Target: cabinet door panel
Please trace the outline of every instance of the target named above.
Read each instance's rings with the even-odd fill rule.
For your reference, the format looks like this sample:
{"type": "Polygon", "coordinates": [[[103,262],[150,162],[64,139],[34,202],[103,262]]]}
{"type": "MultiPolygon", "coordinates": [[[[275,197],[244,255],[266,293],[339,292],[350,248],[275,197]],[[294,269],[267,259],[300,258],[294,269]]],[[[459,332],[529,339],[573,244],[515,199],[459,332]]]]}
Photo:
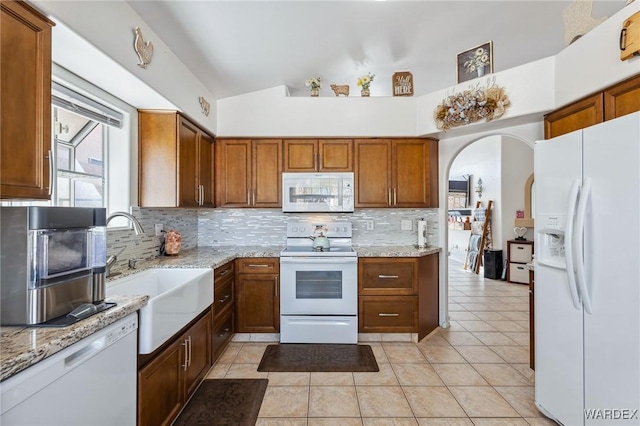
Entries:
{"type": "Polygon", "coordinates": [[[412,295],[417,294],[418,289],[417,282],[417,260],[414,258],[400,258],[396,259],[382,258],[362,258],[359,263],[359,275],[358,282],[360,295],[412,295]]]}
{"type": "Polygon", "coordinates": [[[353,171],[353,142],[349,139],[339,139],[335,140],[320,140],[318,143],[318,155],[319,171],[326,172],[348,172],[353,171]]]}
{"type": "Polygon", "coordinates": [[[139,111],[138,115],[139,151],[138,155],[139,169],[139,203],[141,207],[175,207],[177,203],[178,184],[175,173],[178,169],[178,151],[176,147],[177,135],[177,117],[175,113],[162,113],[139,111]]]}
{"type": "Polygon", "coordinates": [[[236,283],[236,332],[244,333],[249,332],[275,333],[279,331],[279,300],[278,275],[272,274],[239,274],[236,283]]]}
{"type": "Polygon", "coordinates": [[[225,140],[216,142],[216,184],[218,189],[216,192],[217,201],[215,206],[222,207],[248,207],[250,203],[251,171],[251,141],[247,140],[225,140]]]}
{"type": "Polygon", "coordinates": [[[545,116],[545,139],[549,139],[564,134],[603,122],[604,118],[604,107],[603,92],[594,95],[555,111],[545,116]]]}
{"type": "Polygon", "coordinates": [[[392,202],[395,207],[429,207],[430,183],[430,164],[429,141],[425,140],[393,140],[393,200],[392,202]]]}
{"type": "Polygon", "coordinates": [[[198,206],[199,197],[197,176],[198,164],[197,149],[198,151],[198,128],[193,125],[181,117],[179,131],[179,147],[178,154],[179,158],[178,199],[178,207],[193,207],[198,206]]]}
{"type": "Polygon", "coordinates": [[[211,343],[212,317],[211,310],[208,310],[206,314],[184,334],[189,340],[189,357],[188,355],[189,364],[185,374],[185,399],[187,399],[195,390],[204,376],[211,366],[211,343]]]}
{"type": "Polygon", "coordinates": [[[199,160],[198,179],[198,184],[202,186],[202,206],[209,207],[214,207],[214,140],[208,135],[201,133],[199,141],[199,149],[198,156],[199,160]]]}
{"type": "Polygon", "coordinates": [[[234,329],[233,325],[234,319],[234,313],[232,309],[220,317],[216,317],[213,328],[212,339],[213,357],[213,361],[217,360],[223,352],[234,333],[234,329]]]}
{"type": "Polygon", "coordinates": [[[386,332],[409,333],[417,332],[418,324],[418,296],[361,296],[359,299],[359,332],[386,332]]]}
{"type": "Polygon", "coordinates": [[[281,197],[282,149],[282,140],[253,140],[252,168],[253,184],[252,205],[255,207],[282,207],[281,197]]]}
{"type": "Polygon", "coordinates": [[[138,373],[138,425],[145,426],[169,425],[181,409],[184,398],[183,375],[183,366],[185,359],[185,352],[179,341],[166,349],[138,373]]]}
{"type": "Polygon", "coordinates": [[[618,84],[608,89],[604,92],[605,114],[605,120],[608,120],[623,116],[640,110],[640,75],[637,76],[618,84]]]}
{"type": "Polygon", "coordinates": [[[355,178],[356,194],[355,207],[363,208],[372,207],[389,207],[391,203],[390,185],[391,161],[391,150],[390,143],[387,139],[377,140],[368,140],[364,139],[355,141],[355,178]]]}
{"type": "Polygon", "coordinates": [[[0,135],[0,169],[2,173],[0,177],[0,198],[49,199],[50,174],[49,161],[51,142],[51,24],[47,19],[23,2],[3,2],[1,3],[0,20],[0,61],[2,65],[0,75],[0,114],[1,118],[0,135]]]}
{"type": "Polygon", "coordinates": [[[313,172],[317,170],[317,140],[283,140],[284,162],[283,172],[313,172]]]}

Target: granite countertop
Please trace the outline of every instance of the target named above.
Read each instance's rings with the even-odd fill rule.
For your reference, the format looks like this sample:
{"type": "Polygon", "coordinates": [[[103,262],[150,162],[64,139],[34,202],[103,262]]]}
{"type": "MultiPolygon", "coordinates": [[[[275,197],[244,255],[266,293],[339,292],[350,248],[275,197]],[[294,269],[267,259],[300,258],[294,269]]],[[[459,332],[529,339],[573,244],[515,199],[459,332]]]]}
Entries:
{"type": "MultiPolygon", "coordinates": [[[[116,302],[117,306],[67,327],[61,328],[35,327],[0,327],[0,382],[69,346],[146,305],[149,296],[114,296],[106,300],[116,302]]],[[[138,268],[124,271],[118,275],[108,278],[107,282],[140,272],[150,268],[217,268],[237,258],[262,257],[279,257],[284,246],[222,246],[218,247],[205,247],[183,250],[176,256],[164,256],[138,263],[138,268]]],[[[355,246],[358,257],[420,257],[440,252],[442,248],[436,247],[418,248],[414,246],[355,246]]]]}
{"type": "Polygon", "coordinates": [[[416,246],[408,245],[410,246],[355,246],[354,249],[356,250],[358,257],[421,257],[441,252],[441,247],[429,246],[425,248],[419,248],[416,246]]]}
{"type": "Polygon", "coordinates": [[[138,310],[148,303],[149,296],[116,296],[106,299],[110,302],[117,302],[116,306],[105,311],[80,321],[70,326],[60,328],[42,327],[7,326],[0,327],[0,381],[3,381],[27,368],[111,324],[138,310]]]}

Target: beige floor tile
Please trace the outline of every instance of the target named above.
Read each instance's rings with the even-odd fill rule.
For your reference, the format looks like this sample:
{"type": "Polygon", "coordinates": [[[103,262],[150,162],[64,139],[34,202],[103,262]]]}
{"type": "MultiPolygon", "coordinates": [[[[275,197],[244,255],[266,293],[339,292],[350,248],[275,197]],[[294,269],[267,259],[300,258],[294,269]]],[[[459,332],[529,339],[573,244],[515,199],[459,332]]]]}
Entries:
{"type": "Polygon", "coordinates": [[[360,411],[358,405],[355,388],[354,386],[311,386],[309,392],[309,417],[329,417],[333,418],[340,417],[360,417],[360,411]]]}
{"type": "Polygon", "coordinates": [[[235,359],[234,358],[234,363],[243,363],[250,364],[254,363],[259,364],[261,360],[265,350],[268,345],[260,343],[245,343],[238,353],[235,359]]]}
{"type": "Polygon", "coordinates": [[[357,386],[356,391],[362,417],[412,417],[413,413],[405,396],[400,386],[357,386]]]}
{"type": "Polygon", "coordinates": [[[416,417],[466,417],[465,412],[453,396],[446,387],[406,387],[403,388],[412,410],[416,417]]]}
{"type": "Polygon", "coordinates": [[[478,321],[458,321],[458,325],[459,324],[467,331],[494,331],[496,330],[492,325],[485,321],[480,320],[478,321]]]}
{"type": "Polygon", "coordinates": [[[531,386],[530,381],[509,364],[474,364],[473,367],[493,386],[531,386]]]}
{"type": "Polygon", "coordinates": [[[525,419],[529,425],[534,426],[557,426],[557,423],[552,420],[545,417],[541,417],[539,418],[527,418],[525,419]]]}
{"type": "Polygon", "coordinates": [[[236,356],[244,344],[240,343],[231,342],[217,361],[219,363],[230,363],[234,362],[236,356]]]}
{"type": "Polygon", "coordinates": [[[469,417],[519,417],[518,413],[502,398],[498,392],[491,387],[469,386],[453,386],[448,388],[463,408],[469,417]]]}
{"type": "Polygon", "coordinates": [[[530,334],[527,332],[504,332],[505,335],[516,342],[518,345],[522,346],[526,346],[528,347],[530,343],[530,334]]]}
{"type": "Polygon", "coordinates": [[[428,362],[433,364],[438,363],[468,363],[453,347],[449,346],[448,347],[442,346],[434,346],[432,347],[420,347],[420,348],[428,362]]]}
{"type": "Polygon", "coordinates": [[[313,387],[313,385],[323,385],[346,386],[353,386],[354,384],[353,373],[349,372],[311,372],[310,383],[313,387]]]}
{"type": "Polygon", "coordinates": [[[528,328],[523,327],[519,324],[512,320],[490,320],[486,322],[494,327],[496,331],[509,332],[524,332],[528,331],[528,328]]]}
{"type": "Polygon", "coordinates": [[[225,378],[268,378],[268,372],[258,372],[257,370],[258,364],[232,364],[227,371],[225,378]]]}
{"type": "Polygon", "coordinates": [[[259,417],[307,417],[308,411],[309,387],[305,386],[293,386],[289,387],[281,386],[268,386],[259,412],[259,417]]]}
{"type": "Polygon", "coordinates": [[[448,386],[487,386],[488,384],[476,370],[468,364],[434,364],[433,367],[443,381],[448,386]]]}
{"type": "Polygon", "coordinates": [[[466,311],[466,308],[464,308],[460,305],[455,303],[449,303],[449,310],[450,312],[459,311],[466,311]]]}
{"type": "Polygon", "coordinates": [[[415,418],[364,418],[363,421],[364,426],[419,426],[415,418]]]}
{"type": "Polygon", "coordinates": [[[310,426],[360,426],[363,424],[361,418],[309,418],[307,425],[310,426]]]}
{"type": "Polygon", "coordinates": [[[476,337],[470,332],[450,332],[442,336],[452,345],[482,345],[483,343],[476,337]]]}
{"type": "Polygon", "coordinates": [[[269,372],[268,375],[269,385],[276,386],[308,386],[310,382],[310,372],[269,372]]]}
{"type": "Polygon", "coordinates": [[[509,363],[520,363],[518,364],[528,363],[530,359],[529,349],[524,347],[516,346],[489,346],[495,352],[502,358],[509,363]]]}
{"type": "Polygon", "coordinates": [[[257,423],[256,421],[256,426],[307,426],[307,417],[303,418],[258,418],[257,423]]]}
{"type": "Polygon", "coordinates": [[[425,357],[415,344],[388,344],[383,344],[383,348],[390,363],[422,363],[426,362],[425,357]]]}
{"type": "Polygon", "coordinates": [[[371,346],[371,347],[375,357],[378,364],[386,363],[390,363],[385,352],[381,344],[372,342],[368,344],[371,346]]]}
{"type": "Polygon", "coordinates": [[[520,418],[473,418],[472,421],[475,426],[528,426],[528,423],[524,419],[520,418]]]}
{"type": "Polygon", "coordinates": [[[498,312],[494,312],[486,311],[484,312],[477,312],[473,314],[477,316],[477,317],[481,319],[486,321],[489,320],[506,320],[507,318],[500,313],[498,312]]]}
{"type": "Polygon", "coordinates": [[[379,364],[379,372],[354,372],[353,376],[356,386],[362,386],[399,385],[398,381],[390,364],[379,364]]]}
{"type": "Polygon", "coordinates": [[[470,363],[504,363],[505,361],[501,358],[494,352],[486,346],[457,346],[453,347],[470,363]]]}
{"type": "Polygon", "coordinates": [[[230,364],[226,364],[216,363],[210,370],[207,375],[205,379],[215,379],[224,378],[230,366],[230,364]]]}
{"type": "Polygon", "coordinates": [[[452,331],[467,331],[467,329],[461,325],[458,321],[452,320],[451,320],[449,324],[449,330],[452,331]]]}
{"type": "Polygon", "coordinates": [[[443,386],[444,384],[436,372],[431,365],[424,363],[426,364],[392,364],[393,370],[401,386],[443,386]]]}
{"type": "Polygon", "coordinates": [[[532,385],[533,385],[535,381],[535,371],[531,369],[529,363],[525,363],[527,364],[511,364],[512,366],[513,367],[529,380],[531,386],[532,385]]]}
{"type": "Polygon", "coordinates": [[[512,320],[521,321],[528,321],[529,317],[529,313],[528,312],[516,311],[511,311],[509,312],[502,312],[502,315],[508,319],[512,320]]]}
{"type": "Polygon", "coordinates": [[[469,312],[461,311],[457,311],[459,312],[453,312],[449,315],[452,320],[460,321],[461,320],[476,320],[481,319],[479,315],[469,312]]]}
{"type": "Polygon", "coordinates": [[[494,387],[510,405],[523,417],[543,417],[543,414],[535,407],[534,387],[515,387],[507,386],[505,387],[499,386],[494,387]]]}
{"type": "Polygon", "coordinates": [[[416,344],[420,348],[437,346],[440,347],[450,347],[450,344],[445,338],[438,334],[434,334],[429,336],[425,338],[416,344]]]}
{"type": "Polygon", "coordinates": [[[419,426],[474,426],[470,419],[466,418],[419,418],[418,421],[419,426]]]}
{"type": "Polygon", "coordinates": [[[501,345],[503,346],[512,345],[516,346],[518,344],[501,332],[474,332],[474,334],[480,341],[486,345],[501,345]]]}

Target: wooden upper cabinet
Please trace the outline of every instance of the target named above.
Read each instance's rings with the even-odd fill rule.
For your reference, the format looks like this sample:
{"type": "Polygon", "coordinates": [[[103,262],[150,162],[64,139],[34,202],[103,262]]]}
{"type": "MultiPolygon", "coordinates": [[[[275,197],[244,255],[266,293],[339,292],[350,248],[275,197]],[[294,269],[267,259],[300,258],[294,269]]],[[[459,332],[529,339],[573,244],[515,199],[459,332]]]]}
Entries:
{"type": "Polygon", "coordinates": [[[0,199],[50,199],[51,157],[51,29],[54,24],[25,2],[7,1],[0,2],[0,82],[0,123],[0,199]]]}
{"type": "Polygon", "coordinates": [[[603,122],[604,118],[604,111],[603,94],[599,93],[555,111],[545,116],[544,122],[545,126],[545,138],[548,139],[568,133],[603,122]]]}
{"type": "Polygon", "coordinates": [[[141,207],[213,207],[213,138],[186,118],[173,111],[139,111],[139,203],[141,207]]]}
{"type": "Polygon", "coordinates": [[[283,172],[348,172],[353,171],[353,141],[349,139],[288,139],[283,142],[284,159],[283,172]]]}
{"type": "Polygon", "coordinates": [[[640,75],[637,75],[632,78],[622,82],[604,91],[604,100],[605,120],[608,120],[623,116],[640,110],[640,75]]]}
{"type": "Polygon", "coordinates": [[[360,208],[387,207],[411,208],[416,207],[437,207],[438,203],[437,172],[437,165],[438,153],[436,140],[426,139],[363,139],[355,141],[355,171],[356,199],[355,206],[360,208]]]}
{"type": "Polygon", "coordinates": [[[220,139],[216,141],[215,169],[217,190],[216,191],[216,207],[281,207],[282,140],[278,139],[250,140],[246,139],[220,139]]]}
{"type": "Polygon", "coordinates": [[[360,139],[355,141],[354,145],[355,173],[355,207],[360,208],[366,208],[387,207],[391,206],[391,147],[390,140],[386,139],[360,139]]]}

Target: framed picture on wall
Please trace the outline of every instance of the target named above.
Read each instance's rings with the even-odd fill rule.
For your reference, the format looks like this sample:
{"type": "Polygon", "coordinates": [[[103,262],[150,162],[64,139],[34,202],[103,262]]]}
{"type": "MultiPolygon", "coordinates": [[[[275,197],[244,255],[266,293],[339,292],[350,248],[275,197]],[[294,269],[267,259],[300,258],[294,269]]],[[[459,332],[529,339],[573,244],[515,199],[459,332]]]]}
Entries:
{"type": "Polygon", "coordinates": [[[493,55],[492,40],[485,43],[460,53],[457,56],[457,82],[460,83],[476,78],[482,77],[493,72],[493,55]]]}

